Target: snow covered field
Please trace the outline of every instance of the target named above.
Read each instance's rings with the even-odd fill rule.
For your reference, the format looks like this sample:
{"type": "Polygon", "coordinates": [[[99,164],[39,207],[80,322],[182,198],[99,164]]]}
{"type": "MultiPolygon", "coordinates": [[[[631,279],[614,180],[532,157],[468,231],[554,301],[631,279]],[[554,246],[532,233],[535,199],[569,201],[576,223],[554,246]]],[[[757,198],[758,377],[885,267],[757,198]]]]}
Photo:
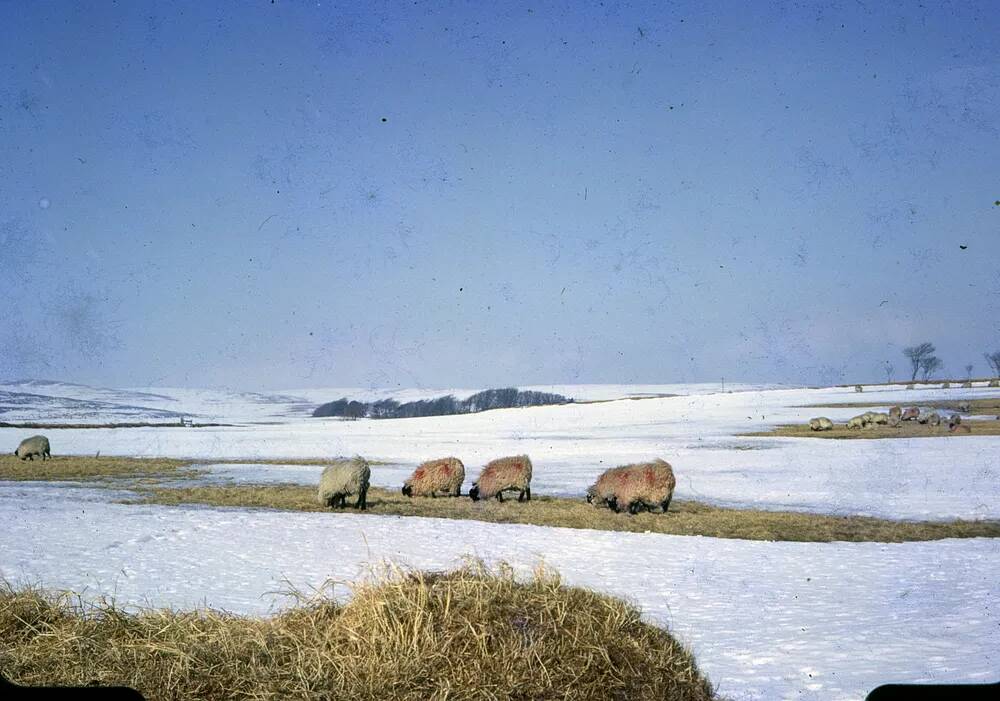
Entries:
{"type": "MultiPolygon", "coordinates": [[[[451,395],[462,400],[485,388],[327,388],[301,389],[273,392],[244,392],[232,390],[154,387],[150,388],[114,389],[47,380],[24,380],[0,383],[0,421],[13,422],[41,421],[52,423],[174,422],[183,417],[194,419],[198,422],[257,423],[308,417],[318,405],[343,398],[369,402],[390,398],[402,403],[451,395]]],[[[604,401],[630,397],[697,394],[719,391],[721,384],[700,384],[630,385],[563,385],[523,386],[519,389],[556,393],[581,401],[604,401]]],[[[754,385],[737,383],[726,386],[731,391],[774,388],[778,385],[754,385]]]]}
{"type": "MultiPolygon", "coordinates": [[[[252,614],[275,609],[285,581],[300,587],[319,586],[327,577],[349,583],[383,558],[420,568],[451,568],[467,553],[509,561],[526,572],[541,559],[561,572],[567,582],[631,597],[653,621],[667,624],[692,646],[704,670],[730,698],[858,699],[878,683],[890,681],[986,681],[997,676],[1000,641],[1000,539],[949,540],[926,543],[772,543],[349,514],[308,514],[111,504],[114,492],[49,483],[0,483],[0,576],[96,594],[113,593],[121,602],[186,607],[209,605],[252,614]]],[[[404,420],[352,421],[307,418],[312,405],[340,397],[335,389],[263,395],[193,390],[116,390],[23,384],[0,386],[1,412],[13,405],[20,421],[58,419],[61,399],[89,403],[92,417],[125,405],[243,424],[233,427],[46,430],[56,454],[101,454],[192,457],[203,463],[234,458],[274,460],[274,465],[213,465],[213,480],[315,484],[319,467],[279,464],[282,458],[360,454],[390,463],[373,467],[373,483],[395,488],[422,459],[454,453],[466,462],[470,482],[486,459],[527,452],[536,464],[532,492],[578,496],[604,467],[657,456],[672,462],[678,477],[677,497],[740,505],[917,518],[1000,517],[1000,437],[981,436],[849,441],[737,436],[822,414],[841,422],[861,410],[801,408],[804,404],[864,402],[911,405],[930,400],[997,396],[997,389],[905,390],[901,385],[855,393],[853,389],[743,388],[731,393],[704,386],[534,388],[598,400],[641,395],[681,395],[404,420]]],[[[0,444],[14,446],[26,431],[0,428],[0,444]]]]}
{"type": "Polygon", "coordinates": [[[106,491],[21,483],[0,489],[2,576],[95,595],[112,593],[119,603],[166,605],[181,608],[209,605],[243,613],[265,613],[286,602],[278,592],[291,586],[308,589],[331,579],[346,583],[366,574],[369,564],[386,559],[424,569],[452,568],[467,554],[507,560],[526,573],[541,560],[561,572],[566,582],[630,598],[656,623],[667,625],[694,650],[700,665],[722,693],[733,699],[860,699],[877,684],[892,681],[988,681],[995,678],[1000,640],[1000,540],[982,539],[899,544],[829,544],[773,543],[393,517],[114,505],[105,503],[106,491]]]}

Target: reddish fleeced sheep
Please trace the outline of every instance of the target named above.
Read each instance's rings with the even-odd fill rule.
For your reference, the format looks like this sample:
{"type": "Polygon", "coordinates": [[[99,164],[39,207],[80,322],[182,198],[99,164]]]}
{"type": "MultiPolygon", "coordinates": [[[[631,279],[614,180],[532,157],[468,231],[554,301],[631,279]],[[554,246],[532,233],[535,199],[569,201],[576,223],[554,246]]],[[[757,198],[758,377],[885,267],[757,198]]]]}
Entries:
{"type": "Polygon", "coordinates": [[[641,509],[652,510],[658,507],[664,514],[668,510],[676,483],[672,468],[667,462],[658,459],[648,463],[635,464],[609,469],[598,478],[597,482],[587,490],[587,498],[590,503],[606,504],[616,512],[626,507],[633,515],[641,509]]]}
{"type": "Polygon", "coordinates": [[[493,460],[484,467],[478,479],[470,490],[469,495],[472,501],[487,500],[495,497],[498,501],[503,502],[502,492],[507,491],[519,491],[518,501],[530,501],[530,483],[532,476],[532,464],[530,458],[526,455],[521,455],[493,460]]]}
{"type": "Polygon", "coordinates": [[[456,497],[460,495],[461,487],[464,481],[465,473],[464,465],[458,458],[448,457],[427,461],[418,466],[410,477],[404,482],[402,493],[408,497],[417,496],[429,496],[433,498],[439,493],[456,497]]]}

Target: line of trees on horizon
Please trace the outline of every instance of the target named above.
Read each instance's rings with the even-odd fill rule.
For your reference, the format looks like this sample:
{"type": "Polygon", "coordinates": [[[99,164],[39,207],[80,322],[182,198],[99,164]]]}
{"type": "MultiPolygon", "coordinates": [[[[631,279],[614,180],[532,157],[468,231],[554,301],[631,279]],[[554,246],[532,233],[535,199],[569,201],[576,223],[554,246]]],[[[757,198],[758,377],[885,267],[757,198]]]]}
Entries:
{"type": "MultiPolygon", "coordinates": [[[[936,354],[936,349],[933,343],[925,342],[913,346],[904,348],[902,352],[910,364],[911,374],[910,382],[916,381],[918,373],[922,376],[923,381],[927,381],[944,366],[943,362],[936,354]]],[[[1000,378],[1000,351],[983,353],[989,366],[993,377],[1000,378]]],[[[884,368],[888,382],[892,382],[894,367],[891,361],[885,361],[884,368]]],[[[964,366],[967,380],[971,380],[974,366],[971,362],[964,366]]]]}
{"type": "Polygon", "coordinates": [[[432,399],[400,403],[392,399],[384,399],[374,402],[362,402],[345,398],[326,403],[314,410],[313,417],[373,418],[407,418],[475,413],[492,409],[550,405],[572,403],[573,399],[557,394],[527,390],[521,391],[515,388],[502,388],[481,391],[463,400],[458,400],[452,394],[432,399]]]}

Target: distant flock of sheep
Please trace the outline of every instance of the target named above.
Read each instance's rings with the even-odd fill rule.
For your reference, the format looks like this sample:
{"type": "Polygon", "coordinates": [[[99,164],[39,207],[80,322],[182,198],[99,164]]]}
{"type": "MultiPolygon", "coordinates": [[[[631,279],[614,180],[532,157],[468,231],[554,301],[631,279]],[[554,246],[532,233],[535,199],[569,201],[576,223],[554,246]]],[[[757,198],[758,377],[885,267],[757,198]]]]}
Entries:
{"type": "MultiPolygon", "coordinates": [[[[605,471],[586,492],[587,502],[597,506],[606,506],[616,512],[626,510],[633,515],[642,511],[667,513],[676,483],[672,468],[667,462],[658,459],[651,462],[621,466],[605,471]]],[[[517,492],[517,502],[531,502],[532,462],[526,454],[492,460],[484,468],[467,495],[474,501],[494,499],[503,503],[505,492],[517,492]]],[[[318,503],[333,508],[344,507],[348,497],[356,498],[355,508],[365,510],[370,478],[370,466],[364,458],[357,457],[336,461],[323,470],[318,491],[318,503]]],[[[462,461],[454,456],[427,461],[419,465],[404,483],[401,492],[408,497],[460,496],[466,472],[462,461]]]]}
{"type": "MultiPolygon", "coordinates": [[[[954,412],[945,420],[937,411],[922,411],[917,407],[910,407],[904,410],[899,406],[892,406],[888,413],[873,412],[869,411],[851,418],[846,423],[846,428],[852,430],[872,428],[879,425],[886,425],[892,427],[899,427],[905,421],[914,421],[918,423],[936,427],[946,422],[949,432],[956,433],[971,433],[971,429],[967,424],[962,424],[960,415],[954,412]]],[[[817,417],[809,420],[808,424],[810,429],[814,431],[825,431],[834,429],[834,424],[828,417],[817,417]]],[[[959,406],[960,410],[968,411],[968,406],[959,406]]]]}

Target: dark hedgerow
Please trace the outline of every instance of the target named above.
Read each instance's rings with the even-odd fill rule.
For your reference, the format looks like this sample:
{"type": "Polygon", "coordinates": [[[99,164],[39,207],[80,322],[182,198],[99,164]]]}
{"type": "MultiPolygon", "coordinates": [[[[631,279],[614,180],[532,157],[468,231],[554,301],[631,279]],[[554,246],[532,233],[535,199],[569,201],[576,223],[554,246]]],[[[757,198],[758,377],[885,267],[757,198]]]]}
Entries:
{"type": "Polygon", "coordinates": [[[475,413],[494,409],[552,405],[572,403],[572,399],[561,395],[534,391],[523,391],[512,388],[484,390],[461,401],[450,395],[427,400],[408,402],[401,404],[394,400],[387,399],[366,403],[344,398],[321,405],[313,413],[313,417],[374,418],[408,418],[475,413]]]}

